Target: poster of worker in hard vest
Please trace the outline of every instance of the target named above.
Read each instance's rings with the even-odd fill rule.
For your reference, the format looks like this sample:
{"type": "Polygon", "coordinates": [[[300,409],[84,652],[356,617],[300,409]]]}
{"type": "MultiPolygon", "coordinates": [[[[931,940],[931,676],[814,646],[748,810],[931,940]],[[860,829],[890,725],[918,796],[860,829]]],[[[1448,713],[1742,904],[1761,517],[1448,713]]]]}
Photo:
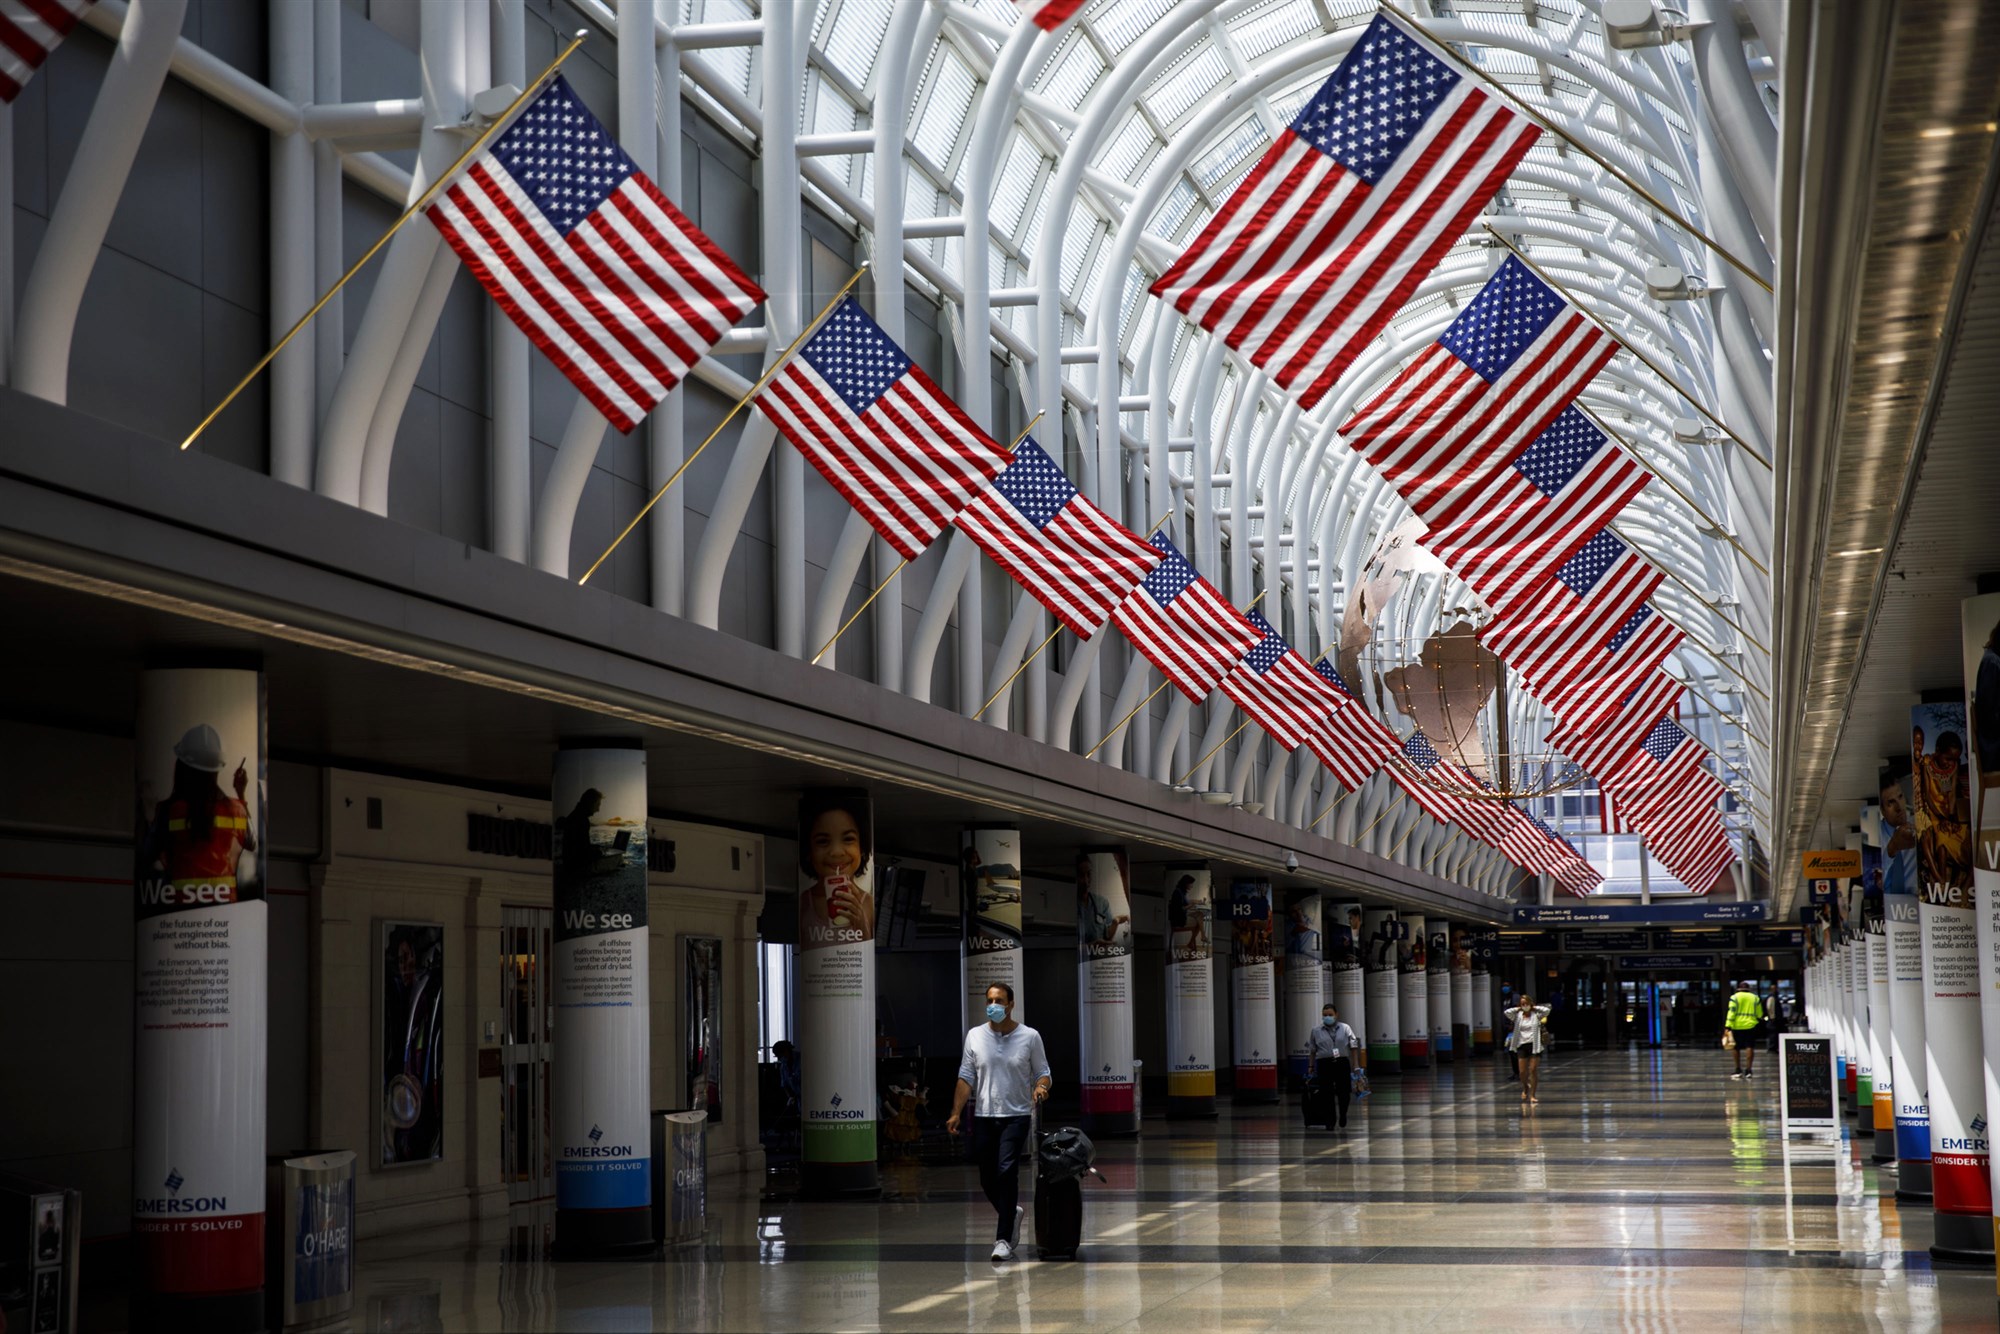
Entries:
{"type": "Polygon", "coordinates": [[[262,677],[256,670],[158,669],[143,674],[135,740],[136,784],[133,1225],[142,1294],[167,1299],[213,1297],[261,1288],[264,1249],[267,963],[264,812],[265,803],[262,677]]]}

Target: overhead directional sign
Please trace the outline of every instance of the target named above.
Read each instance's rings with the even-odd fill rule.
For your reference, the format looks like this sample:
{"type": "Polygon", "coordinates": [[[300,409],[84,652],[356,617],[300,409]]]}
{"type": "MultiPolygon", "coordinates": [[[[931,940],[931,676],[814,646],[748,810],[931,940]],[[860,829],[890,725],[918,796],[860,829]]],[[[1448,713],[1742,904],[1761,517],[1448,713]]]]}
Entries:
{"type": "Polygon", "coordinates": [[[1620,971],[1655,971],[1681,969],[1713,969],[1716,965],[1716,955],[1707,954],[1655,953],[1654,954],[1620,955],[1617,959],[1617,966],[1620,971]]]}
{"type": "Polygon", "coordinates": [[[1738,933],[1732,928],[1686,929],[1664,928],[1651,931],[1650,949],[1669,951],[1708,950],[1735,950],[1738,946],[1738,933]]]}
{"type": "Polygon", "coordinates": [[[1654,948],[1656,944],[1643,929],[1615,931],[1575,931],[1563,933],[1563,952],[1603,952],[1640,951],[1654,948]]]}
{"type": "Polygon", "coordinates": [[[1625,926],[1727,924],[1768,921],[1770,914],[1769,901],[1730,901],[1719,902],[1627,903],[1588,903],[1543,905],[1523,904],[1513,907],[1512,922],[1518,926],[1542,927],[1565,926],[1625,926]]]}

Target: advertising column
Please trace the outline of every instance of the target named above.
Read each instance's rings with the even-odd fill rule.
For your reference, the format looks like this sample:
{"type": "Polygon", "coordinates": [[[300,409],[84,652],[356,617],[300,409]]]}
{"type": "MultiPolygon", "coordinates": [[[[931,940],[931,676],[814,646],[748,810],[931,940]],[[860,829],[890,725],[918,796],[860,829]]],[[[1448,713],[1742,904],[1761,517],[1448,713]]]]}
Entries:
{"type": "Polygon", "coordinates": [[[1323,1004],[1323,969],[1322,898],[1317,894],[1308,894],[1290,905],[1286,911],[1283,989],[1285,1009],[1284,1038],[1288,1072],[1294,1082],[1302,1085],[1312,1074],[1309,1044],[1312,1031],[1320,1025],[1320,1011],[1323,1004]]]}
{"type": "Polygon", "coordinates": [[[1425,919],[1421,915],[1406,913],[1401,916],[1402,931],[1398,943],[1399,1007],[1401,1022],[1400,1045],[1403,1071],[1428,1069],[1430,1065],[1430,1034],[1427,968],[1428,942],[1425,919]]]}
{"type": "Polygon", "coordinates": [[[1891,1050],[1888,949],[1884,922],[1878,913],[1867,918],[1865,935],[1868,977],[1869,1049],[1873,1076],[1871,1090],[1872,1157],[1876,1163],[1893,1162],[1895,1153],[1893,1088],[1894,1074],[1889,1054],[1891,1050]]]}
{"type": "Polygon", "coordinates": [[[1846,1113],[1851,1116],[1856,1114],[1861,1070],[1860,1019],[1856,1012],[1856,992],[1855,941],[1851,926],[1844,921],[1839,933],[1839,946],[1836,954],[1838,1001],[1841,1016],[1843,1043],[1846,1056],[1846,1066],[1842,1092],[1846,1113]]]}
{"type": "Polygon", "coordinates": [[[1133,1075],[1133,1015],[1131,1003],[1131,904],[1126,855],[1121,847],[1084,848],[1077,862],[1078,916],[1078,981],[1082,1115],[1085,1130],[1096,1135],[1128,1135],[1138,1133],[1133,1075]]]}
{"type": "Polygon", "coordinates": [[[1965,748],[1966,712],[1963,703],[1924,703],[1912,709],[1912,756],[1915,788],[1914,817],[1919,880],[1935,1240],[1931,1253],[1940,1258],[1991,1261],[1993,1244],[1980,1011],[1981,967],[1975,918],[1970,797],[1965,748]]]}
{"type": "Polygon", "coordinates": [[[1915,866],[1914,832],[1909,819],[1908,780],[1885,781],[1882,791],[1882,814],[1885,838],[1884,885],[1884,919],[1889,971],[1891,1049],[1889,1063],[1895,1074],[1892,1087],[1897,1174],[1896,1199],[1927,1203],[1932,1196],[1928,1107],[1925,1091],[1927,1078],[1922,950],[1915,866]]]}
{"type": "Polygon", "coordinates": [[[1212,878],[1208,865],[1199,863],[1167,868],[1166,1037],[1168,1056],[1168,1090],[1167,1115],[1170,1119],[1214,1118],[1217,1114],[1215,1095],[1214,1008],[1212,993],[1212,934],[1214,924],[1212,878]]]}
{"type": "Polygon", "coordinates": [[[1337,1008],[1339,1014],[1365,1045],[1368,1041],[1368,1012],[1364,984],[1365,915],[1358,901],[1331,905],[1325,933],[1328,958],[1328,998],[1337,1008]]]}
{"type": "Polygon", "coordinates": [[[1493,1025],[1493,1002],[1491,970],[1497,948],[1498,931],[1483,928],[1471,932],[1470,989],[1473,1052],[1479,1055],[1491,1055],[1495,1048],[1493,1025]]]}
{"type": "Polygon", "coordinates": [[[863,789],[808,789],[799,806],[799,936],[795,1000],[802,1081],[802,1191],[817,1196],[863,1193],[877,1189],[875,966],[876,895],[874,888],[872,800],[863,789]]]}
{"type": "Polygon", "coordinates": [[[638,743],[595,742],[557,750],[552,781],[554,956],[553,979],[554,1033],[551,1076],[551,1140],[556,1186],[555,1244],[559,1252],[573,1255],[648,1248],[655,1242],[651,1225],[649,987],[647,893],[647,803],[645,754],[638,743]]]}
{"type": "Polygon", "coordinates": [[[1426,980],[1431,1050],[1434,1062],[1441,1065],[1451,1063],[1455,1055],[1452,1030],[1450,952],[1450,923],[1432,918],[1428,925],[1429,933],[1426,952],[1426,980]]]}
{"type": "Polygon", "coordinates": [[[1474,1052],[1472,1025],[1472,988],[1470,934],[1465,927],[1456,927],[1449,932],[1450,998],[1452,1038],[1456,1058],[1462,1062],[1470,1059],[1474,1052]]]}
{"type": "Polygon", "coordinates": [[[1010,987],[1015,1000],[1013,1016],[1017,1022],[1028,1023],[1025,994],[1021,896],[1021,842],[1019,830],[1010,827],[978,826],[961,831],[963,1013],[959,1026],[968,1030],[984,1019],[986,990],[997,983],[1010,987]]]}
{"type": "Polygon", "coordinates": [[[1277,1102],[1277,1031],[1273,973],[1272,888],[1267,880],[1235,880],[1232,885],[1232,1024],[1235,1094],[1237,1102],[1268,1103],[1277,1102]]]}
{"type": "MultiPolygon", "coordinates": [[[[1985,1121],[2000,1113],[2000,595],[1990,593],[1962,603],[1964,678],[1968,685],[1968,716],[1974,785],[1972,793],[1977,947],[1977,985],[1983,1036],[1983,1084],[1985,1121]]],[[[2000,1250],[2000,1197],[1997,1193],[1992,1202],[1994,1241],[2000,1250]]]]}
{"type": "Polygon", "coordinates": [[[1395,909],[1366,909],[1363,916],[1365,933],[1362,945],[1366,1000],[1368,1063],[1371,1075],[1396,1074],[1400,1071],[1399,941],[1405,928],[1395,909]]]}
{"type": "Polygon", "coordinates": [[[135,742],[138,825],[135,831],[133,1215],[136,1328],[164,1327],[242,1330],[263,1328],[268,955],[265,889],[265,713],[262,675],[254,669],[184,668],[148,670],[141,676],[135,742]]]}

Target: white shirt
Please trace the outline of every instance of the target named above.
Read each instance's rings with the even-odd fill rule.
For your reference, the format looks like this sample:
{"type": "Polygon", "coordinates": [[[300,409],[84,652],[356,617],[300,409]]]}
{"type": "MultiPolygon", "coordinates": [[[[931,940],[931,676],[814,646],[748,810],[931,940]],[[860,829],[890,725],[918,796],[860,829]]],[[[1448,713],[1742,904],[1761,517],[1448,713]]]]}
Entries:
{"type": "Polygon", "coordinates": [[[968,1032],[958,1077],[973,1088],[972,1115],[982,1117],[1030,1116],[1034,1108],[1033,1090],[1037,1080],[1050,1077],[1051,1071],[1040,1034],[1030,1026],[1018,1025],[1010,1032],[1000,1033],[990,1024],[981,1024],[968,1032]]]}
{"type": "Polygon", "coordinates": [[[1309,1055],[1314,1058],[1328,1058],[1349,1059],[1352,1048],[1360,1044],[1349,1024],[1341,1021],[1330,1027],[1323,1024],[1313,1029],[1309,1035],[1309,1055]]]}
{"type": "Polygon", "coordinates": [[[1541,1018],[1550,1013],[1551,1006],[1541,1005],[1529,1010],[1511,1008],[1502,1012],[1502,1017],[1512,1021],[1513,1032],[1507,1045],[1515,1051],[1530,1054],[1540,1054],[1542,1050],[1541,1018]]]}

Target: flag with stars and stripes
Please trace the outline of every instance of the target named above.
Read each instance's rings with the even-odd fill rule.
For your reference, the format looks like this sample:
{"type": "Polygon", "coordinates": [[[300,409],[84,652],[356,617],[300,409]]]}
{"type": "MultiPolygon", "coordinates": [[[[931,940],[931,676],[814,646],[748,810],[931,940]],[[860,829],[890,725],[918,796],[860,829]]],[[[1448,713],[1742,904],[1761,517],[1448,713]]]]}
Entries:
{"type": "Polygon", "coordinates": [[[1422,543],[1475,590],[1499,616],[1539,590],[1648,484],[1647,471],[1572,404],[1564,410],[1512,463],[1493,472],[1475,502],[1454,521],[1431,528],[1422,543]]]}
{"type": "Polygon", "coordinates": [[[1638,552],[1611,532],[1600,532],[1579,547],[1541,588],[1528,596],[1510,599],[1479,635],[1483,645],[1503,658],[1530,686],[1559,677],[1567,666],[1592,644],[1603,641],[1647,601],[1658,588],[1664,577],[1638,552]]]}
{"type": "Polygon", "coordinates": [[[1260,637],[1246,656],[1221,680],[1221,691],[1286,751],[1297,749],[1327,718],[1341,701],[1330,684],[1314,672],[1305,658],[1294,650],[1262,614],[1253,609],[1246,617],[1260,637]]]}
{"type": "Polygon", "coordinates": [[[1077,492],[1059,466],[1031,439],[1023,439],[1010,462],[955,519],[956,525],[1027,591],[1079,637],[1088,639],[1141,579],[1161,562],[1163,553],[1115,521],[1077,492]]]}
{"type": "Polygon", "coordinates": [[[974,424],[850,296],[839,304],[760,392],[756,403],[813,465],[902,556],[913,559],[1010,463],[1009,453],[974,424]]]}
{"type": "Polygon", "coordinates": [[[1551,873],[1560,863],[1560,853],[1548,840],[1532,818],[1510,803],[1502,807],[1503,828],[1500,849],[1515,865],[1537,873],[1551,873]]]}
{"type": "Polygon", "coordinates": [[[1251,623],[1206,580],[1164,534],[1155,534],[1149,541],[1163,556],[1160,562],[1113,611],[1113,620],[1138,652],[1162,672],[1194,704],[1206,698],[1257,643],[1261,636],[1251,623]]]}
{"type": "Polygon", "coordinates": [[[1616,708],[1588,731],[1569,728],[1561,722],[1550,732],[1549,745],[1578,764],[1601,783],[1615,780],[1623,765],[1631,759],[1657,722],[1676,707],[1686,687],[1663,671],[1655,670],[1622,699],[1616,708]]]}
{"type": "Polygon", "coordinates": [[[1074,17],[1084,6],[1087,0],[1015,0],[1014,7],[1022,18],[1047,31],[1054,31],[1074,17]]]}
{"type": "Polygon", "coordinates": [[[1309,409],[1318,404],[1463,234],[1540,135],[1539,128],[1474,79],[1463,76],[1394,17],[1379,12],[1341,62],[1187,249],[1149,289],[1263,369],[1309,409]]]}
{"type": "Polygon", "coordinates": [[[1603,882],[1603,876],[1587,861],[1579,857],[1565,860],[1554,874],[1555,879],[1568,892],[1578,897],[1587,897],[1596,892],[1603,882]]]}
{"type": "Polygon", "coordinates": [[[1393,778],[1424,811],[1442,823],[1460,823],[1465,801],[1454,793],[1439,789],[1434,783],[1447,781],[1455,770],[1439,754],[1420,728],[1402,743],[1401,754],[1405,763],[1392,766],[1390,772],[1393,778]]]}
{"type": "Polygon", "coordinates": [[[628,431],[659,403],[706,352],[766,295],[717,245],[690,222],[635,165],[562,77],[556,77],[426,210],[432,222],[496,303],[619,431],[628,431]]]}
{"type": "Polygon", "coordinates": [[[54,49],[71,32],[95,0],[0,0],[0,103],[12,102],[54,49]]]}
{"type": "Polygon", "coordinates": [[[1718,802],[1725,788],[1703,766],[1708,752],[1671,719],[1661,719],[1607,791],[1618,805],[1623,820],[1646,836],[1646,849],[1696,894],[1705,894],[1734,855],[1722,825],[1718,802]]]}
{"type": "MultiPolygon", "coordinates": [[[[1496,795],[1490,799],[1468,794],[1461,803],[1458,825],[1476,839],[1498,850],[1503,850],[1509,827],[1507,814],[1512,808],[1496,795]]],[[[1429,770],[1434,777],[1441,777],[1469,791],[1483,789],[1490,792],[1494,790],[1492,784],[1476,778],[1467,770],[1448,761],[1429,770]]]]}
{"type": "Polygon", "coordinates": [[[1313,671],[1331,686],[1340,700],[1332,712],[1309,732],[1304,743],[1342,786],[1351,791],[1359,788],[1368,777],[1382,768],[1401,747],[1396,735],[1353,695],[1332,664],[1323,657],[1313,663],[1313,671]]]}
{"type": "Polygon", "coordinates": [[[1587,735],[1616,713],[1630,693],[1662,664],[1668,654],[1683,641],[1683,633],[1648,604],[1641,604],[1605,636],[1583,640],[1574,651],[1574,659],[1530,687],[1565,726],[1587,735]]]}
{"type": "MultiPolygon", "coordinates": [[[[1342,438],[1385,477],[1418,515],[1434,528],[1461,523],[1485,508],[1503,471],[1525,454],[1617,350],[1619,345],[1511,255],[1443,332],[1402,372],[1340,427],[1342,438]]],[[[1630,480],[1616,473],[1602,480],[1614,493],[1630,480]]],[[[1580,459],[1609,454],[1587,450],[1580,459]]]]}

